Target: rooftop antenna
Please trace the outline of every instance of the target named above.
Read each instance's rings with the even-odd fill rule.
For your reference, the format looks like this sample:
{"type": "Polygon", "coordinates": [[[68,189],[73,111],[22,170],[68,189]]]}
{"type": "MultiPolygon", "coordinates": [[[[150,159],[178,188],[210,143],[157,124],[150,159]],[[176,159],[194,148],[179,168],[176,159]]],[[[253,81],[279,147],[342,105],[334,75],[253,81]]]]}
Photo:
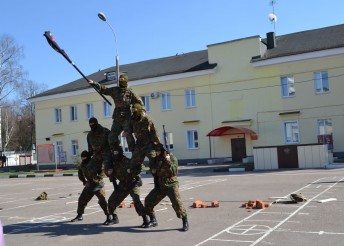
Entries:
{"type": "Polygon", "coordinates": [[[272,7],[273,12],[268,15],[268,17],[270,21],[270,22],[274,24],[274,31],[276,35],[276,28],[277,16],[275,14],[274,7],[277,2],[275,1],[277,0],[271,0],[270,3],[270,4],[272,7]]]}

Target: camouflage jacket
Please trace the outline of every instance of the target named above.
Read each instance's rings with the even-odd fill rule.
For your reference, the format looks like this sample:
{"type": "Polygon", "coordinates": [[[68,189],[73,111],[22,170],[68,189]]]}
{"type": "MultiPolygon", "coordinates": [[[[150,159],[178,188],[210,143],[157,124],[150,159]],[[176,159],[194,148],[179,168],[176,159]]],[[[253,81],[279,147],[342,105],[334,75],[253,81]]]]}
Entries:
{"type": "Polygon", "coordinates": [[[98,124],[98,128],[97,128],[96,132],[94,132],[90,131],[87,136],[88,150],[90,154],[95,156],[99,158],[110,155],[111,154],[109,145],[108,140],[108,136],[110,132],[110,130],[98,124]]]}
{"type": "Polygon", "coordinates": [[[120,117],[130,117],[131,113],[131,111],[130,106],[135,104],[138,103],[142,105],[143,107],[143,102],[140,97],[135,94],[132,90],[131,88],[127,88],[127,90],[123,92],[122,93],[121,88],[117,87],[114,87],[108,88],[105,86],[98,83],[94,83],[94,84],[99,90],[101,94],[107,95],[112,97],[115,104],[115,108],[112,117],[113,119],[117,119],[120,117]]]}
{"type": "Polygon", "coordinates": [[[120,161],[114,161],[112,166],[113,172],[111,176],[111,180],[119,180],[121,183],[128,184],[132,182],[133,182],[133,178],[131,174],[127,172],[131,165],[131,160],[128,158],[124,156],[122,160],[120,161]]]}
{"type": "Polygon", "coordinates": [[[133,132],[136,139],[136,144],[140,146],[146,146],[149,144],[156,142],[156,143],[160,143],[160,141],[157,135],[157,132],[153,122],[145,113],[140,120],[135,120],[133,117],[131,121],[132,132],[133,132]]]}
{"type": "MultiPolygon", "coordinates": [[[[82,161],[79,167],[78,168],[78,177],[80,181],[84,184],[88,181],[89,181],[89,178],[87,176],[88,173],[87,166],[88,163],[82,161]]],[[[105,175],[104,171],[102,170],[101,169],[98,173],[98,177],[103,178],[105,175]]]]}
{"type": "Polygon", "coordinates": [[[178,183],[177,174],[178,176],[178,161],[176,157],[172,154],[170,152],[169,156],[170,158],[162,156],[158,156],[156,157],[154,162],[151,167],[151,171],[153,169],[157,170],[155,175],[158,177],[160,187],[162,188],[167,187],[171,187],[178,183]]]}

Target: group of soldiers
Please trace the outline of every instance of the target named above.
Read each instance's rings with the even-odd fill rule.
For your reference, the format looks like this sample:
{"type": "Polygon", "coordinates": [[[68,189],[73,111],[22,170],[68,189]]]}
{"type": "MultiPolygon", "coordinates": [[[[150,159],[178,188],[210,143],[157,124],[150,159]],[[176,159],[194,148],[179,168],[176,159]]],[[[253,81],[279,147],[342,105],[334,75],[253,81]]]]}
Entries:
{"type": "Polygon", "coordinates": [[[129,194],[132,198],[137,214],[143,218],[142,228],[156,227],[158,223],[153,208],[168,195],[177,216],[183,220],[182,230],[187,231],[189,227],[186,210],[181,200],[177,176],[178,170],[178,159],[165,148],[158,137],[153,121],[147,116],[143,102],[128,86],[128,76],[124,73],[119,78],[119,86],[110,88],[90,80],[89,83],[101,93],[112,97],[115,104],[115,108],[112,117],[114,121],[110,130],[100,125],[97,119],[93,117],[89,119],[89,125],[91,129],[87,136],[88,150],[81,153],[81,164],[78,171],[79,179],[84,183],[84,188],[78,200],[77,216],[70,221],[74,222],[83,220],[83,214],[88,202],[96,195],[100,206],[103,210],[106,217],[104,225],[118,224],[119,220],[116,209],[129,194]],[[140,199],[140,189],[142,182],[140,175],[145,157],[149,158],[149,167],[154,180],[154,187],[146,197],[143,204],[140,199]],[[107,201],[105,192],[103,179],[106,175],[113,184],[114,190],[107,201]],[[130,159],[125,156],[121,144],[121,132],[126,138],[129,151],[133,152],[130,159]]]}

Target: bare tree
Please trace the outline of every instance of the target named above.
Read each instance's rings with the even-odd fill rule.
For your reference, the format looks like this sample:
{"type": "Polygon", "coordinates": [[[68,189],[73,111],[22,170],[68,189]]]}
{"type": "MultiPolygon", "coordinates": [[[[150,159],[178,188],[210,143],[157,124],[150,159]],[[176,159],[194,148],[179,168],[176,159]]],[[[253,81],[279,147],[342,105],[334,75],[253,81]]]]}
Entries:
{"type": "MultiPolygon", "coordinates": [[[[7,35],[0,36],[0,151],[4,150],[3,149],[3,142],[2,135],[3,131],[2,124],[2,114],[1,110],[3,105],[3,100],[13,92],[23,80],[25,74],[20,64],[20,60],[23,56],[23,49],[16,44],[13,38],[7,35]]],[[[11,131],[7,132],[10,133],[11,131]]]]}
{"type": "Polygon", "coordinates": [[[13,38],[7,35],[0,36],[0,102],[15,90],[22,81],[24,77],[25,73],[20,63],[21,58],[23,58],[23,49],[16,44],[13,38]]]}

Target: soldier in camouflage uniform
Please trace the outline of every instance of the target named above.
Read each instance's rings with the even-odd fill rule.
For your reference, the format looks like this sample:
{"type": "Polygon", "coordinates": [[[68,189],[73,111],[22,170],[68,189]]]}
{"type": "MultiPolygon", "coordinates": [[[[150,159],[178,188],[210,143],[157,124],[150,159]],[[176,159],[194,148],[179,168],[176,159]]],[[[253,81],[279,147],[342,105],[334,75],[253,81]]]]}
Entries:
{"type": "Polygon", "coordinates": [[[112,97],[115,104],[115,108],[112,115],[113,121],[109,138],[109,144],[112,151],[116,145],[120,145],[121,143],[120,135],[123,130],[128,144],[129,151],[133,151],[134,145],[134,139],[129,127],[129,123],[131,116],[131,105],[137,103],[143,106],[143,102],[128,86],[128,77],[125,73],[119,76],[119,87],[113,87],[109,88],[96,82],[90,81],[89,83],[94,85],[99,90],[101,94],[108,95],[112,97]]]}
{"type": "Polygon", "coordinates": [[[101,189],[104,185],[104,181],[99,179],[97,174],[103,170],[103,166],[107,166],[110,165],[111,159],[111,153],[110,148],[108,142],[108,138],[110,131],[106,128],[100,125],[95,117],[89,119],[89,123],[91,130],[87,136],[88,149],[92,157],[87,165],[87,169],[89,173],[89,178],[93,180],[97,185],[94,190],[101,189]]]}
{"type": "MultiPolygon", "coordinates": [[[[82,161],[78,169],[78,176],[80,180],[83,184],[84,188],[78,200],[77,216],[70,221],[72,222],[79,221],[83,220],[83,215],[86,207],[88,203],[93,197],[95,195],[97,196],[99,205],[103,210],[106,217],[106,221],[102,224],[109,225],[111,221],[111,218],[109,214],[107,204],[105,191],[103,188],[99,190],[93,191],[96,185],[88,175],[87,165],[90,160],[90,155],[88,151],[83,151],[81,154],[82,161]]],[[[100,180],[103,178],[104,174],[102,173],[98,175],[100,180]]]]}
{"type": "Polygon", "coordinates": [[[136,139],[134,150],[132,154],[131,161],[131,168],[130,172],[134,175],[141,171],[137,168],[140,167],[143,162],[146,155],[151,163],[156,156],[155,147],[160,141],[157,135],[157,132],[154,125],[153,121],[147,116],[143,107],[139,104],[134,104],[132,108],[133,116],[132,114],[131,127],[132,131],[136,139]]]}
{"type": "Polygon", "coordinates": [[[155,186],[153,190],[149,193],[145,199],[145,207],[146,213],[150,218],[150,222],[149,227],[158,225],[154,212],[154,208],[164,197],[168,196],[172,203],[172,206],[175,211],[178,218],[182,218],[183,224],[182,230],[186,232],[189,228],[186,211],[181,199],[179,191],[179,183],[177,179],[178,167],[178,161],[176,157],[172,154],[168,154],[161,143],[156,146],[156,156],[155,161],[150,167],[152,175],[158,179],[158,183],[155,182],[155,186]]]}
{"type": "Polygon", "coordinates": [[[122,146],[115,146],[114,153],[114,159],[113,166],[110,166],[108,170],[107,169],[107,174],[112,182],[116,184],[116,178],[120,181],[118,185],[115,185],[115,189],[109,198],[108,203],[108,208],[109,212],[112,216],[111,224],[118,224],[119,222],[116,209],[129,194],[133,200],[135,209],[138,215],[143,217],[143,223],[142,227],[147,227],[149,223],[149,219],[144,213],[144,207],[140,199],[140,186],[142,186],[142,182],[140,183],[137,182],[138,178],[134,178],[126,171],[129,167],[130,163],[130,159],[123,155],[123,151],[122,146]]]}

